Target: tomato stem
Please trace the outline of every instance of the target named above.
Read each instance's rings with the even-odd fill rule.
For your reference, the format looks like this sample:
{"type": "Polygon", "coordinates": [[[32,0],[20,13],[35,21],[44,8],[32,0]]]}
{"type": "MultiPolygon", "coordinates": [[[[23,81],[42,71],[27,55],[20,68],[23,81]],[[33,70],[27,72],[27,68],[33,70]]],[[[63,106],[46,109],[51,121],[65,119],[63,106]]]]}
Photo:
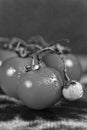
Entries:
{"type": "Polygon", "coordinates": [[[52,48],[57,52],[61,53],[62,51],[62,54],[69,54],[71,51],[72,50],[68,47],[63,46],[58,43],[54,45],[49,46],[52,48]]]}
{"type": "Polygon", "coordinates": [[[69,54],[71,51],[72,50],[68,47],[63,46],[59,44],[56,44],[55,47],[59,50],[61,50],[63,54],[69,54]]]}
{"type": "Polygon", "coordinates": [[[40,50],[42,50],[42,47],[36,44],[37,45],[29,44],[27,48],[27,50],[29,53],[31,55],[35,53],[40,50]]]}
{"type": "Polygon", "coordinates": [[[32,70],[36,70],[40,68],[41,66],[41,61],[39,60],[38,59],[37,55],[35,53],[32,57],[32,70]]]}
{"type": "MultiPolygon", "coordinates": [[[[65,47],[57,43],[56,45],[51,46],[49,47],[53,49],[51,50],[54,50],[56,54],[60,55],[61,58],[64,64],[64,71],[65,81],[68,82],[70,81],[70,79],[67,73],[67,71],[65,61],[63,55],[64,55],[64,51],[68,53],[71,51],[68,47],[65,47]]],[[[65,84],[66,84],[66,83],[65,82],[65,84]]]]}
{"type": "Polygon", "coordinates": [[[68,83],[66,82],[70,82],[70,79],[67,73],[67,71],[65,61],[62,53],[60,56],[64,64],[64,72],[65,82],[66,80],[65,85],[68,83]]]}
{"type": "Polygon", "coordinates": [[[29,43],[28,48],[32,49],[35,48],[36,48],[40,50],[43,49],[40,45],[34,44],[36,45],[30,44],[29,43]]]}
{"type": "Polygon", "coordinates": [[[34,71],[39,69],[41,66],[41,62],[38,60],[36,55],[34,54],[30,57],[32,57],[32,62],[31,66],[26,65],[28,66],[24,67],[26,68],[26,72],[34,70],[34,71]]]}
{"type": "Polygon", "coordinates": [[[26,46],[27,46],[27,43],[23,40],[19,38],[15,37],[13,38],[12,39],[9,46],[10,49],[17,50],[21,45],[26,46]]]}
{"type": "Polygon", "coordinates": [[[47,48],[42,49],[36,53],[38,59],[41,60],[43,56],[45,53],[46,52],[55,52],[53,48],[49,47],[45,47],[47,48]]]}

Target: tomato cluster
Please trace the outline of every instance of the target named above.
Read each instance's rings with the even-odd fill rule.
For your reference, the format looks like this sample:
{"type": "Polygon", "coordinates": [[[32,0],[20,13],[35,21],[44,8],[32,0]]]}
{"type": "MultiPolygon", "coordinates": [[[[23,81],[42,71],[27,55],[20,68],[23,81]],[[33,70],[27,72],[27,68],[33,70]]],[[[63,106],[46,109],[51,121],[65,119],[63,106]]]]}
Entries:
{"type": "Polygon", "coordinates": [[[30,108],[37,109],[44,109],[49,107],[53,105],[58,102],[61,98],[62,94],[66,99],[71,100],[76,100],[83,96],[83,91],[82,86],[76,81],[79,81],[81,77],[82,73],[82,70],[79,62],[75,56],[69,52],[68,48],[64,47],[58,43],[50,45],[51,46],[45,44],[45,47],[39,45],[38,42],[35,43],[35,38],[34,41],[35,44],[28,43],[22,40],[17,38],[14,38],[10,40],[9,45],[8,43],[6,47],[6,41],[0,49],[0,84],[3,91],[8,95],[18,99],[22,100],[23,103],[30,108]],[[75,89],[79,91],[76,93],[74,92],[75,89]],[[73,96],[69,95],[73,93],[73,96]]]}

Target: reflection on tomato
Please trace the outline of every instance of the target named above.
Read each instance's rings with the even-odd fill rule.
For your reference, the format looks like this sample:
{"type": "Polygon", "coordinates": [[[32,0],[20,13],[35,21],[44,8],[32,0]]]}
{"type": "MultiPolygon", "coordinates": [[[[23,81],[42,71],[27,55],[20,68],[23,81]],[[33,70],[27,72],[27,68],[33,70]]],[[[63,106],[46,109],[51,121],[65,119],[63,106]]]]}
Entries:
{"type": "Polygon", "coordinates": [[[13,97],[17,97],[16,92],[17,85],[18,81],[22,74],[24,74],[26,70],[25,66],[27,65],[30,66],[31,64],[32,59],[30,58],[26,58],[22,59],[24,58],[14,57],[16,58],[11,58],[5,61],[1,67],[0,70],[0,81],[2,90],[8,95],[13,97]]]}

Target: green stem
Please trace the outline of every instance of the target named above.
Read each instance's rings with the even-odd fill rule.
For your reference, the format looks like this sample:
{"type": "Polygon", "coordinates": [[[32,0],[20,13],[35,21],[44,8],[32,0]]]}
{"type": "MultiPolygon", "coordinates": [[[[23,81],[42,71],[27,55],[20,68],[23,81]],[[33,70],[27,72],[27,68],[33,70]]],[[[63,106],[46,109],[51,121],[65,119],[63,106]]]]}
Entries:
{"type": "Polygon", "coordinates": [[[17,50],[20,45],[26,46],[27,47],[28,46],[26,42],[23,40],[19,38],[14,37],[13,39],[12,37],[12,39],[9,46],[10,49],[17,50]]]}
{"type": "Polygon", "coordinates": [[[29,44],[28,47],[29,49],[33,49],[38,48],[36,49],[42,50],[43,49],[40,45],[34,44],[36,45],[32,44],[29,44]]]}
{"type": "Polygon", "coordinates": [[[41,50],[36,53],[37,55],[38,60],[41,60],[43,55],[44,55],[45,52],[55,52],[55,50],[54,49],[50,47],[47,47],[41,50]]]}

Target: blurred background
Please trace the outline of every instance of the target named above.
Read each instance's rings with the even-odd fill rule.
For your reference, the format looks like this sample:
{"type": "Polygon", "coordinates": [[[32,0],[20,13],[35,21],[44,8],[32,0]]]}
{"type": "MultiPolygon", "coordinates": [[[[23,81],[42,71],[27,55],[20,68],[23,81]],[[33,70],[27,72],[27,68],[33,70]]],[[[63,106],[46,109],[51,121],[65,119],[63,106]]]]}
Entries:
{"type": "Polygon", "coordinates": [[[50,41],[54,41],[67,38],[71,40],[70,47],[71,47],[73,52],[75,53],[82,54],[87,54],[87,0],[0,0],[0,36],[11,37],[17,37],[21,38],[25,40],[30,38],[31,36],[40,35],[44,37],[46,41],[47,40],[50,41]]]}

